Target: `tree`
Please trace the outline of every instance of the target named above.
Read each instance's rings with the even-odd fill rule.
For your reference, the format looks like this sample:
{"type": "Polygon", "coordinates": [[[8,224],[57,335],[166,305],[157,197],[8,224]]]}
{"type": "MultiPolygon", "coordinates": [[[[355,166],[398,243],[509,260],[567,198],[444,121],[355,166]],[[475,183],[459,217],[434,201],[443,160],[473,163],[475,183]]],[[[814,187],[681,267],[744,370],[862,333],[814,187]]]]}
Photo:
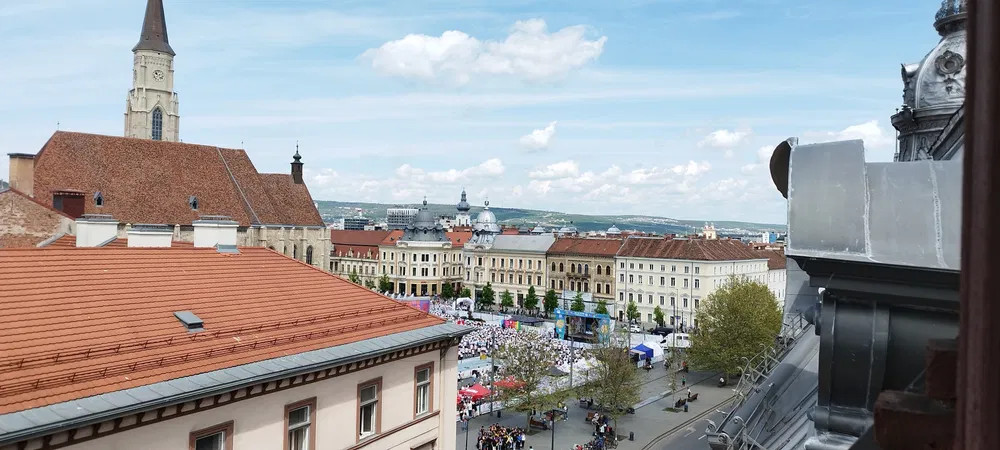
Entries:
{"type": "Polygon", "coordinates": [[[549,289],[546,293],[543,299],[543,306],[545,310],[547,318],[558,306],[558,298],[556,293],[554,289],[549,289]]]}
{"type": "Polygon", "coordinates": [[[357,272],[356,268],[352,268],[352,270],[350,274],[349,275],[349,281],[356,284],[361,284],[360,278],[357,272]]]}
{"type": "MultiPolygon", "coordinates": [[[[554,406],[554,397],[538,389],[541,382],[547,375],[549,368],[556,364],[555,355],[544,346],[532,344],[537,340],[537,334],[531,333],[508,341],[497,350],[494,357],[497,362],[499,379],[506,381],[499,386],[495,382],[492,388],[506,407],[521,412],[529,413],[534,410],[542,411],[549,406],[554,406]]],[[[523,330],[516,333],[528,333],[523,330]]],[[[526,417],[530,421],[530,414],[526,417]]]]}
{"type": "Polygon", "coordinates": [[[691,346],[688,352],[693,365],[702,370],[717,370],[733,375],[740,370],[744,362],[774,344],[782,324],[782,312],[777,300],[765,284],[740,277],[731,276],[725,283],[702,302],[696,313],[699,332],[691,336],[691,346]]]}
{"type": "Polygon", "coordinates": [[[583,299],[582,293],[577,292],[575,296],[571,305],[571,310],[577,312],[583,312],[586,308],[583,299]]]}
{"type": "Polygon", "coordinates": [[[471,298],[472,296],[471,292],[469,288],[463,288],[460,293],[460,297],[465,298],[471,298]]]}
{"type": "Polygon", "coordinates": [[[530,286],[527,294],[524,300],[523,305],[526,309],[531,310],[536,310],[538,306],[538,298],[534,286],[530,286]]]}
{"type": "Polygon", "coordinates": [[[373,289],[372,290],[376,289],[376,285],[375,281],[370,279],[366,279],[364,282],[364,286],[369,289],[373,289]]]}
{"type": "Polygon", "coordinates": [[[664,324],[664,314],[660,306],[656,306],[654,309],[653,313],[654,317],[654,320],[658,325],[662,327],[664,324]]]}
{"type": "Polygon", "coordinates": [[[490,282],[486,282],[488,283],[483,287],[481,295],[478,300],[482,308],[491,308],[495,303],[495,298],[493,289],[490,282]]]}
{"type": "Polygon", "coordinates": [[[446,300],[452,298],[454,295],[454,289],[451,283],[446,282],[442,286],[441,293],[441,297],[446,300]]]}
{"type": "Polygon", "coordinates": [[[501,311],[504,311],[504,308],[513,307],[514,303],[513,298],[509,290],[505,289],[501,296],[501,301],[500,305],[501,307],[501,311]]]}
{"type": "Polygon", "coordinates": [[[626,316],[629,321],[636,321],[640,319],[641,315],[638,310],[637,306],[634,300],[629,300],[626,311],[626,316]]]}
{"type": "Polygon", "coordinates": [[[599,299],[596,306],[594,310],[594,313],[601,314],[608,314],[607,303],[604,299],[599,299]]]}
{"type": "Polygon", "coordinates": [[[603,412],[614,420],[614,428],[618,429],[617,418],[626,413],[629,408],[639,401],[642,382],[634,364],[630,358],[629,343],[629,337],[625,329],[617,329],[609,335],[608,341],[591,348],[590,353],[595,362],[587,371],[588,384],[583,387],[582,391],[602,407],[603,412]]]}
{"type": "Polygon", "coordinates": [[[383,274],[379,279],[378,284],[378,288],[380,292],[390,292],[393,288],[393,284],[390,280],[387,274],[383,274]]]}

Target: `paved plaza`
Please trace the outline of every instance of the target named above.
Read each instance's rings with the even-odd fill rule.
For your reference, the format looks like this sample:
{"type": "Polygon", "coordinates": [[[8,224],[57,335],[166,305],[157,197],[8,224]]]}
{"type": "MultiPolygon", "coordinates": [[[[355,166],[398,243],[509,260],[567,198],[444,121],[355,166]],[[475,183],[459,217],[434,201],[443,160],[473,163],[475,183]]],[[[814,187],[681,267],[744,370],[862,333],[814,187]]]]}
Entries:
{"type": "MultiPolygon", "coordinates": [[[[700,394],[698,400],[689,404],[689,412],[673,412],[664,410],[674,405],[669,390],[670,377],[660,364],[654,369],[649,371],[638,369],[644,382],[640,396],[641,400],[635,414],[628,414],[618,419],[618,434],[626,437],[619,444],[619,449],[639,449],[656,440],[652,448],[664,448],[665,443],[675,438],[658,439],[664,434],[680,426],[678,433],[696,434],[698,438],[703,434],[706,421],[697,417],[702,413],[719,408],[721,403],[732,396],[732,386],[721,388],[716,386],[718,374],[693,372],[685,375],[692,392],[700,394]],[[630,432],[634,433],[635,441],[626,440],[630,432]],[[686,423],[697,418],[693,423],[686,423]]],[[[569,419],[555,423],[555,449],[566,450],[577,444],[584,444],[592,439],[593,426],[585,420],[588,410],[577,405],[576,401],[569,401],[569,419]]],[[[526,427],[527,420],[525,414],[505,411],[498,420],[497,416],[484,415],[471,419],[468,435],[468,449],[475,449],[476,437],[479,429],[496,423],[510,427],[526,427]]],[[[530,445],[536,450],[551,450],[552,431],[532,430],[528,437],[526,447],[530,445]]],[[[466,449],[466,428],[460,423],[458,427],[457,449],[466,449]]],[[[685,395],[687,390],[679,387],[677,396],[685,395]]],[[[707,443],[702,439],[703,446],[707,449],[707,443]]],[[[681,374],[678,374],[679,386],[681,374]]]]}

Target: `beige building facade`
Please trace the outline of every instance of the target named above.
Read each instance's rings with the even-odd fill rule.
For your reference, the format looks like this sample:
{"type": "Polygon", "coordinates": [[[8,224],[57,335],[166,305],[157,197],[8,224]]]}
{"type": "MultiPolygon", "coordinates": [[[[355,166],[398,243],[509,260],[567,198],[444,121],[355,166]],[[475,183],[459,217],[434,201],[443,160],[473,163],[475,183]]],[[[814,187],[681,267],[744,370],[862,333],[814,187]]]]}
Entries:
{"type": "Polygon", "coordinates": [[[593,302],[605,301],[609,311],[614,316],[616,278],[614,274],[615,256],[622,244],[622,238],[599,238],[565,237],[556,239],[547,253],[549,288],[559,292],[565,290],[592,294],[593,302]]]}
{"type": "Polygon", "coordinates": [[[768,257],[756,253],[743,243],[731,240],[705,239],[676,239],[628,237],[616,256],[617,296],[616,301],[619,319],[624,319],[625,309],[630,301],[635,301],[640,314],[640,321],[647,325],[654,324],[654,310],[658,306],[664,314],[665,324],[689,328],[698,326],[695,315],[703,300],[732,276],[744,277],[766,284],[768,280],[768,257]]]}
{"type": "Polygon", "coordinates": [[[454,293],[458,294],[462,286],[464,270],[461,260],[463,246],[472,236],[472,232],[446,232],[444,227],[429,213],[425,199],[423,205],[419,208],[414,220],[403,230],[395,230],[384,239],[379,247],[380,270],[379,276],[386,274],[392,282],[392,293],[420,296],[429,296],[440,295],[445,284],[451,285],[454,293]]]}
{"type": "Polygon", "coordinates": [[[467,246],[463,255],[465,265],[472,275],[468,277],[474,287],[476,299],[480,296],[483,288],[489,283],[495,294],[495,302],[499,307],[501,294],[506,290],[510,292],[517,308],[523,306],[523,300],[527,296],[529,288],[534,287],[541,308],[541,299],[544,295],[548,281],[548,270],[546,266],[546,253],[556,238],[551,235],[501,235],[494,236],[489,246],[467,246]]]}

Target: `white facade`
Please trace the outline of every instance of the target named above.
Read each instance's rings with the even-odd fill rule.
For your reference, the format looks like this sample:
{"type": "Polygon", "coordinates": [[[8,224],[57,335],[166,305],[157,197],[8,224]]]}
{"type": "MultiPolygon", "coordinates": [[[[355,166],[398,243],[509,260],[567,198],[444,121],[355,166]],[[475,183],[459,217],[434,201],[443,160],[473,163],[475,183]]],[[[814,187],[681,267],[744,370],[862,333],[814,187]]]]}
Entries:
{"type": "Polygon", "coordinates": [[[463,276],[463,268],[461,262],[462,246],[453,246],[452,241],[409,241],[397,240],[394,245],[383,245],[379,246],[380,256],[380,271],[378,275],[386,274],[393,283],[393,292],[398,293],[423,296],[440,294],[443,284],[452,284],[455,288],[459,287],[463,276]]]}
{"type": "Polygon", "coordinates": [[[696,326],[695,313],[701,302],[726,281],[730,275],[743,276],[762,283],[768,283],[768,261],[766,257],[750,260],[720,261],[687,260],[617,256],[615,260],[616,270],[617,309],[623,318],[629,300],[634,300],[640,313],[640,320],[648,325],[654,323],[654,310],[658,305],[663,312],[666,325],[696,326]]]}
{"type": "Polygon", "coordinates": [[[786,282],[786,268],[781,268],[779,269],[769,269],[767,275],[767,285],[769,289],[775,296],[782,310],[784,309],[786,282]]]}
{"type": "Polygon", "coordinates": [[[210,429],[220,424],[231,425],[230,448],[244,450],[270,450],[286,448],[286,406],[314,400],[315,411],[309,427],[315,441],[314,449],[344,449],[368,442],[364,449],[454,449],[456,444],[457,347],[451,347],[445,354],[434,351],[291,388],[275,389],[263,395],[156,422],[63,448],[74,450],[173,450],[190,448],[199,431],[210,429]],[[379,381],[377,413],[378,432],[362,439],[356,430],[359,426],[359,388],[375,380],[379,381]],[[416,369],[432,366],[429,411],[416,415],[416,369]]]}
{"type": "Polygon", "coordinates": [[[173,56],[167,53],[150,50],[135,50],[134,55],[133,85],[127,96],[124,118],[124,133],[125,137],[171,141],[179,141],[179,102],[177,93],[173,91],[174,87],[174,71],[173,56]]]}

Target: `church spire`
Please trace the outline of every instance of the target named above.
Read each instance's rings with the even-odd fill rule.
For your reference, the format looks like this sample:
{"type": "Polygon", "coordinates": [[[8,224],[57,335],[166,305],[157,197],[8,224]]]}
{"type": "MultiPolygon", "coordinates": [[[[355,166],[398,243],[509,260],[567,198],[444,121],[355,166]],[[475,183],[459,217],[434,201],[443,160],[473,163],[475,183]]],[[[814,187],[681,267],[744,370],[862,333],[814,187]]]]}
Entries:
{"type": "Polygon", "coordinates": [[[169,44],[162,0],[147,0],[145,15],[139,41],[132,50],[134,52],[138,50],[151,50],[168,54],[174,57],[175,53],[169,44]]]}

